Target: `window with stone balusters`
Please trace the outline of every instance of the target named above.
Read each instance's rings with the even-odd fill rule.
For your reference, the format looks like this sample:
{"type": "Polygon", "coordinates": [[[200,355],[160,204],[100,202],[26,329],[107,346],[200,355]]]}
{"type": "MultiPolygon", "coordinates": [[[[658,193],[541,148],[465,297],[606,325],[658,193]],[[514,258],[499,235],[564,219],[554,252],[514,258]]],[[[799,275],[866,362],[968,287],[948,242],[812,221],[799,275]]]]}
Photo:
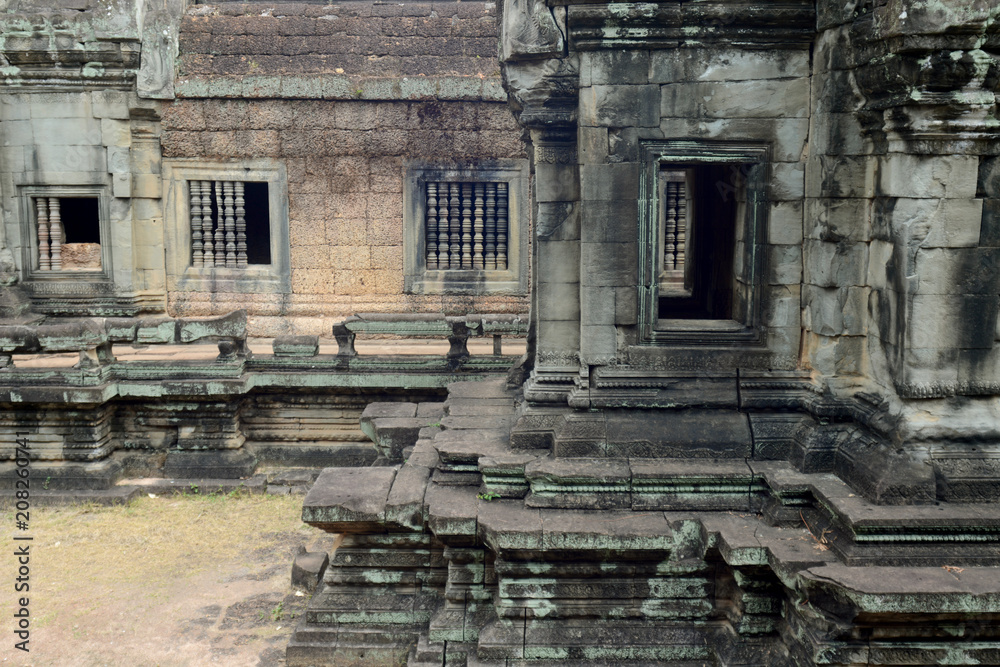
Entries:
{"type": "Polygon", "coordinates": [[[212,162],[189,158],[176,158],[163,160],[165,260],[167,289],[180,292],[249,293],[286,293],[290,288],[290,260],[288,228],[287,172],[282,161],[265,158],[228,162],[212,162]]]}
{"type": "Polygon", "coordinates": [[[220,268],[239,269],[254,265],[267,265],[271,263],[268,194],[268,184],[259,182],[190,180],[188,184],[189,206],[191,266],[198,268],[220,268]]]}
{"type": "Polygon", "coordinates": [[[508,185],[503,182],[437,182],[425,182],[426,193],[424,219],[426,268],[430,270],[506,270],[508,258],[508,185]]]}
{"type": "Polygon", "coordinates": [[[475,168],[447,169],[428,167],[410,169],[404,194],[404,289],[410,293],[492,294],[496,293],[523,294],[527,288],[526,269],[524,195],[527,189],[527,168],[523,161],[509,160],[475,168]]]}
{"type": "Polygon", "coordinates": [[[108,257],[102,201],[99,192],[92,189],[68,188],[31,188],[26,197],[28,223],[30,227],[27,264],[30,274],[39,278],[72,275],[106,273],[108,257]]]}

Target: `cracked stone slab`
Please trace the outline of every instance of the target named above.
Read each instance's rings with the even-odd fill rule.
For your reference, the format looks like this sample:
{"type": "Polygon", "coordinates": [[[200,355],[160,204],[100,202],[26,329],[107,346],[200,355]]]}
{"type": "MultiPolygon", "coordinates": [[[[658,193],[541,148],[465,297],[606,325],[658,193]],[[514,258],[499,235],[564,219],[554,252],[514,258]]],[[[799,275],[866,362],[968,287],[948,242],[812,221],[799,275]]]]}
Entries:
{"type": "Polygon", "coordinates": [[[387,499],[397,472],[397,467],[377,467],[373,468],[328,468],[323,471],[304,500],[302,514],[304,522],[330,532],[355,533],[385,532],[384,525],[387,499]]]}

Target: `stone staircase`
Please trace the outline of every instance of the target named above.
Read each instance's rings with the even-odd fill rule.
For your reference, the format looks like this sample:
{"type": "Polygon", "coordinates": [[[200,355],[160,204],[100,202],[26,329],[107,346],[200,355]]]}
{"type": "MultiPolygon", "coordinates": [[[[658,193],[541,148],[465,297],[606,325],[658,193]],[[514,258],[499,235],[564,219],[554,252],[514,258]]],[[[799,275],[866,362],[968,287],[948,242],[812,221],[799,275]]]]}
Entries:
{"type": "MultiPolygon", "coordinates": [[[[802,473],[786,462],[731,458],[562,457],[545,448],[511,448],[510,433],[521,408],[517,396],[500,381],[453,383],[443,405],[372,404],[365,412],[365,428],[382,452],[381,467],[325,469],[304,501],[305,522],[346,536],[287,651],[288,665],[369,664],[530,666],[605,665],[903,665],[1000,663],[1000,519],[981,504],[881,505],[870,503],[831,473],[802,473]]],[[[520,441],[544,446],[544,438],[525,438],[520,441]]]]}

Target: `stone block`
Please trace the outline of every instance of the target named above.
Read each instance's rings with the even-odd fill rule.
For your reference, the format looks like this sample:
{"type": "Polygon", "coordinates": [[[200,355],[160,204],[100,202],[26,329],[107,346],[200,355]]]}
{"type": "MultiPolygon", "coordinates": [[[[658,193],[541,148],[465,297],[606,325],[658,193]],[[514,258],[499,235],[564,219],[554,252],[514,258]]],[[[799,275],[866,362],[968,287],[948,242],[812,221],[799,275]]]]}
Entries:
{"type": "Polygon", "coordinates": [[[573,165],[562,165],[538,163],[535,167],[535,193],[537,202],[574,201],[580,199],[580,181],[577,175],[577,167],[573,165]]]}
{"type": "Polygon", "coordinates": [[[710,50],[698,48],[687,49],[655,50],[650,55],[650,80],[657,83],[676,83],[684,81],[739,81],[807,77],[810,73],[810,60],[808,51],[804,49],[739,50],[722,46],[710,50]]]}
{"type": "Polygon", "coordinates": [[[107,148],[107,171],[112,174],[117,173],[126,173],[130,171],[130,162],[129,149],[125,147],[112,146],[107,148]]]}
{"type": "Polygon", "coordinates": [[[119,120],[128,120],[129,116],[129,96],[126,92],[111,90],[94,91],[91,95],[92,109],[92,115],[96,118],[107,118],[119,120]]]}
{"type": "Polygon", "coordinates": [[[791,201],[800,200],[804,195],[805,163],[799,162],[790,163],[775,163],[772,167],[772,179],[770,185],[770,197],[772,201],[791,201]]]}
{"type": "Polygon", "coordinates": [[[949,348],[954,349],[990,349],[995,345],[996,320],[998,304],[995,295],[918,295],[911,296],[908,317],[910,324],[906,331],[907,349],[949,348]]]}
{"type": "Polygon", "coordinates": [[[973,199],[976,195],[979,167],[979,156],[945,155],[930,156],[893,153],[879,158],[879,177],[878,182],[881,193],[894,197],[924,198],[973,199]]]}
{"type": "Polygon", "coordinates": [[[581,126],[578,131],[578,143],[577,147],[579,158],[581,164],[602,164],[606,162],[608,154],[608,129],[601,127],[585,127],[581,126]]]}
{"type": "Polygon", "coordinates": [[[58,119],[62,120],[83,119],[91,117],[91,100],[89,95],[57,94],[45,95],[26,103],[30,109],[30,116],[34,119],[58,119]]]}
{"type": "Polygon", "coordinates": [[[974,247],[979,244],[983,217],[983,199],[922,199],[900,198],[895,200],[892,212],[892,228],[909,227],[909,236],[913,242],[919,241],[923,248],[943,248],[974,247]]]}
{"type": "Polygon", "coordinates": [[[803,204],[799,201],[791,201],[789,202],[772,202],[769,207],[768,232],[768,240],[770,244],[789,245],[800,245],[803,237],[803,204]]]}
{"type": "Polygon", "coordinates": [[[922,249],[915,251],[913,267],[908,267],[908,275],[914,275],[915,279],[911,281],[914,293],[925,294],[963,294],[976,295],[995,294],[1000,292],[1000,248],[976,248],[933,249],[922,249]]]}
{"type": "MultiPolygon", "coordinates": [[[[113,146],[126,147],[130,145],[131,141],[131,133],[128,121],[117,120],[109,118],[102,118],[100,121],[100,129],[99,133],[95,130],[92,131],[91,138],[99,136],[102,144],[106,146],[113,146]]],[[[85,143],[99,143],[97,141],[85,143]]]]}
{"type": "Polygon", "coordinates": [[[867,283],[872,289],[884,289],[889,286],[889,267],[893,257],[894,251],[894,245],[888,242],[879,240],[874,240],[869,245],[869,263],[867,283]]]}
{"type": "Polygon", "coordinates": [[[804,275],[802,280],[806,283],[826,287],[835,287],[855,285],[864,285],[868,270],[868,246],[864,243],[852,243],[848,242],[830,243],[808,239],[804,242],[803,251],[804,275]]]}
{"type": "MultiPolygon", "coordinates": [[[[105,150],[98,141],[93,145],[60,146],[45,144],[39,144],[26,148],[26,159],[36,166],[36,171],[51,172],[106,173],[107,159],[105,150]]],[[[63,180],[62,184],[71,184],[63,180]]]]}
{"type": "Polygon", "coordinates": [[[158,174],[137,174],[133,176],[132,185],[132,197],[143,198],[157,199],[162,197],[162,177],[158,174]]]}
{"type": "MultiPolygon", "coordinates": [[[[584,244],[591,243],[626,244],[630,242],[634,247],[638,237],[638,201],[634,199],[594,200],[585,199],[581,204],[581,239],[584,244]]],[[[622,261],[628,261],[628,257],[623,257],[622,261]]]]}
{"type": "Polygon", "coordinates": [[[617,128],[630,127],[658,127],[660,118],[658,107],[660,95],[659,85],[595,85],[580,90],[580,124],[584,126],[613,127],[617,128]]]}
{"type": "Polygon", "coordinates": [[[327,468],[320,475],[303,502],[303,522],[332,532],[355,533],[381,532],[385,517],[385,511],[388,495],[397,471],[395,467],[376,467],[372,468],[327,468]]]}
{"type": "Polygon", "coordinates": [[[809,109],[809,78],[788,79],[669,84],[662,86],[660,115],[665,118],[675,117],[746,118],[774,118],[807,117],[809,109]]]}
{"type": "Polygon", "coordinates": [[[866,156],[840,156],[818,155],[808,160],[806,172],[806,194],[810,197],[853,198],[869,198],[874,196],[874,159],[866,156]]]}
{"type": "Polygon", "coordinates": [[[580,54],[580,68],[581,86],[587,86],[599,84],[610,84],[614,85],[629,84],[645,84],[649,73],[650,55],[649,51],[633,50],[599,50],[597,51],[585,51],[580,54]]]}
{"type": "Polygon", "coordinates": [[[580,332],[580,322],[576,320],[553,320],[547,317],[545,313],[539,313],[538,332],[538,341],[544,341],[536,366],[558,368],[579,366],[575,353],[579,350],[580,332]]]}
{"type": "Polygon", "coordinates": [[[772,285],[796,285],[800,283],[802,278],[802,247],[798,245],[769,245],[768,250],[768,283],[772,285]]]}
{"type": "Polygon", "coordinates": [[[613,163],[615,164],[586,165],[580,166],[580,189],[583,199],[590,201],[599,200],[611,201],[616,200],[638,199],[639,164],[635,163],[613,163]]]}
{"type": "Polygon", "coordinates": [[[0,167],[3,171],[15,174],[24,171],[26,166],[23,146],[13,146],[0,148],[0,167]]]}
{"type": "Polygon", "coordinates": [[[638,263],[636,242],[629,243],[581,243],[581,285],[588,285],[609,287],[630,286],[635,284],[638,263]]]}
{"type": "Polygon", "coordinates": [[[324,552],[310,552],[303,549],[296,556],[293,562],[291,581],[293,587],[309,592],[315,591],[323,577],[324,573],[329,562],[329,555],[324,552]]]}
{"type": "Polygon", "coordinates": [[[836,243],[843,240],[852,241],[867,241],[871,235],[870,209],[869,201],[864,199],[808,198],[805,207],[805,234],[807,238],[836,243]]]}
{"type": "MultiPolygon", "coordinates": [[[[863,130],[854,113],[818,113],[813,116],[813,134],[815,142],[811,147],[817,155],[840,156],[859,156],[866,153],[863,130]]],[[[825,97],[819,104],[829,106],[825,97]]]]}
{"type": "Polygon", "coordinates": [[[867,304],[866,299],[862,306],[862,310],[857,312],[857,305],[860,288],[855,288],[855,297],[849,306],[850,288],[820,287],[806,284],[803,288],[803,326],[814,333],[830,337],[849,333],[858,334],[858,331],[848,332],[847,319],[857,328],[857,323],[863,314],[867,304]],[[850,314],[846,312],[849,308],[853,310],[850,314]]]}
{"type": "Polygon", "coordinates": [[[577,283],[561,283],[547,282],[539,285],[537,292],[537,298],[538,308],[545,312],[548,319],[555,320],[580,321],[580,289],[577,283]]]}
{"type": "Polygon", "coordinates": [[[623,411],[608,412],[607,417],[608,455],[650,458],[668,457],[687,458],[712,458],[749,457],[751,449],[751,440],[749,427],[746,417],[735,410],[712,410],[691,409],[687,410],[667,410],[647,412],[623,411]]]}
{"type": "Polygon", "coordinates": [[[112,194],[114,198],[126,199],[132,197],[132,173],[116,173],[112,175],[112,194]]]}
{"type": "Polygon", "coordinates": [[[584,324],[602,325],[613,324],[615,319],[615,300],[616,288],[610,287],[587,285],[579,291],[580,305],[579,312],[584,324]]]}
{"type": "Polygon", "coordinates": [[[275,337],[272,347],[275,356],[308,357],[316,356],[319,349],[319,340],[318,336],[285,336],[275,337]]]}
{"type": "Polygon", "coordinates": [[[552,283],[579,283],[580,277],[580,244],[572,241],[536,241],[539,266],[546,267],[544,271],[539,271],[537,278],[539,284],[552,283]]]}
{"type": "Polygon", "coordinates": [[[637,324],[638,314],[637,293],[635,288],[631,287],[618,287],[615,291],[615,315],[614,324],[619,325],[631,326],[637,324]]]}
{"type": "Polygon", "coordinates": [[[801,307],[800,298],[801,285],[782,285],[780,286],[769,286],[764,290],[763,309],[763,322],[766,326],[775,327],[798,327],[800,320],[801,307]]]}

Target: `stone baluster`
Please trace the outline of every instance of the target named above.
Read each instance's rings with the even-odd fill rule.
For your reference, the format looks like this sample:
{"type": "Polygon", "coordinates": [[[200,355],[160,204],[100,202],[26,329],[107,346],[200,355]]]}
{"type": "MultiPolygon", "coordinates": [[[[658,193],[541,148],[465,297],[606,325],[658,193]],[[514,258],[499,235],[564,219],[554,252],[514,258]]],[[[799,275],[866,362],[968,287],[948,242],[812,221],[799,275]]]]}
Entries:
{"type": "Polygon", "coordinates": [[[192,266],[201,268],[204,264],[203,251],[202,219],[201,198],[201,181],[188,181],[190,192],[190,216],[191,236],[192,266]]]}
{"type": "Polygon", "coordinates": [[[235,216],[234,205],[234,191],[233,182],[227,181],[223,184],[225,215],[224,221],[225,229],[225,263],[227,267],[234,268],[237,266],[236,251],[235,216]]]}
{"type": "Polygon", "coordinates": [[[468,183],[462,183],[462,230],[461,245],[462,249],[461,266],[462,269],[472,269],[472,184],[468,183]]]}
{"type": "Polygon", "coordinates": [[[487,270],[496,270],[496,183],[487,183],[485,190],[485,249],[484,268],[487,270]]]}
{"type": "Polygon", "coordinates": [[[61,248],[64,238],[64,233],[61,219],[60,200],[54,197],[50,197],[48,201],[49,205],[49,227],[51,262],[51,269],[55,271],[62,269],[61,248]]]}
{"type": "Polygon", "coordinates": [[[686,241],[687,215],[687,186],[686,181],[678,184],[677,215],[677,226],[675,260],[675,269],[683,272],[685,263],[686,251],[685,245],[686,241]]]}
{"type": "Polygon", "coordinates": [[[473,244],[472,267],[476,269],[485,269],[484,256],[484,187],[483,183],[475,183],[474,188],[473,235],[473,244]]]}
{"type": "Polygon", "coordinates": [[[449,214],[450,222],[450,240],[449,269],[461,269],[461,224],[460,211],[461,207],[460,192],[460,184],[456,183],[450,183],[450,210],[449,214]]]}
{"type": "Polygon", "coordinates": [[[216,216],[215,223],[214,239],[215,257],[215,264],[218,268],[226,266],[225,240],[224,215],[224,205],[223,184],[220,180],[215,183],[215,190],[214,195],[216,216]]]}
{"type": "Polygon", "coordinates": [[[45,271],[51,270],[50,248],[49,241],[48,199],[43,197],[37,197],[34,199],[36,207],[37,238],[38,248],[38,270],[45,271]]]}
{"type": "Polygon", "coordinates": [[[665,236],[664,243],[664,268],[669,271],[676,269],[676,253],[677,221],[678,183],[671,181],[666,183],[665,201],[666,207],[665,236]]]}
{"type": "Polygon", "coordinates": [[[443,183],[437,183],[439,196],[438,199],[438,251],[437,255],[438,269],[449,269],[449,243],[448,195],[447,184],[443,183]]]}
{"type": "Polygon", "coordinates": [[[497,247],[496,268],[499,270],[507,270],[507,265],[508,205],[508,192],[506,183],[497,183],[497,247]]]}
{"type": "Polygon", "coordinates": [[[425,257],[427,270],[436,270],[438,267],[438,244],[437,192],[438,184],[433,182],[426,183],[426,213],[425,217],[426,235],[426,250],[425,257]]]}
{"type": "Polygon", "coordinates": [[[235,207],[236,247],[236,259],[237,267],[246,267],[248,263],[247,256],[246,228],[245,211],[244,184],[245,183],[238,181],[234,183],[235,207]]]}
{"type": "Polygon", "coordinates": [[[208,181],[201,181],[201,201],[202,215],[201,222],[203,238],[203,255],[205,267],[213,267],[215,264],[215,254],[213,242],[212,225],[212,207],[211,196],[212,182],[208,181]]]}

